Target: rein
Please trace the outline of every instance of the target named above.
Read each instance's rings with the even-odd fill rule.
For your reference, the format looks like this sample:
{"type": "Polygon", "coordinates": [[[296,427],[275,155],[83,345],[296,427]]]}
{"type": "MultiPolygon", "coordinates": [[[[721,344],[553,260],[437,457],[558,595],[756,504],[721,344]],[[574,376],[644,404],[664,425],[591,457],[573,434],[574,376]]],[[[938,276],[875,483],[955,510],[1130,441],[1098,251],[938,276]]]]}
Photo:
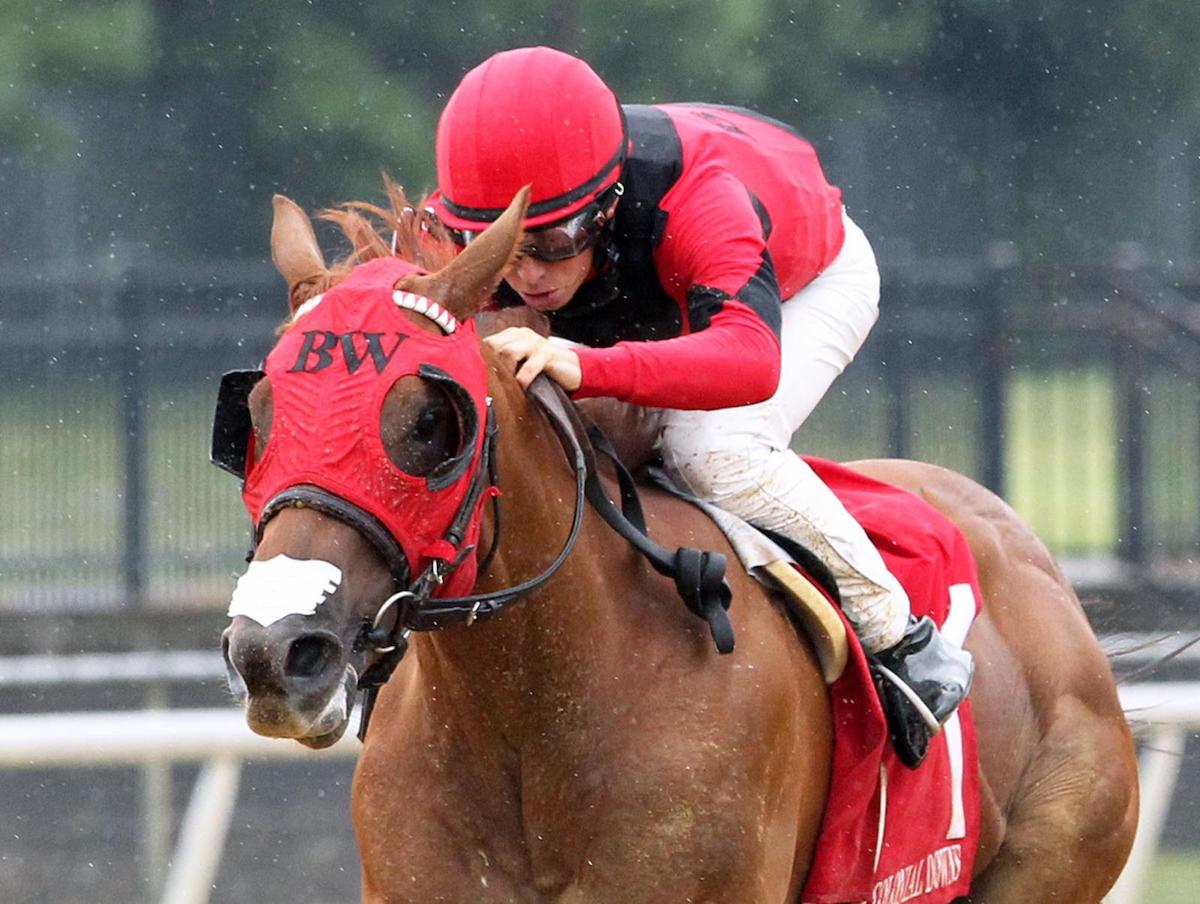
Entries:
{"type": "MultiPolygon", "coordinates": [[[[509,588],[455,598],[435,598],[434,591],[474,550],[473,545],[459,549],[482,496],[495,486],[495,455],[499,429],[489,400],[484,441],[467,491],[443,539],[459,554],[452,560],[436,558],[413,580],[409,562],[398,542],[378,519],[358,506],[314,485],[301,485],[285,489],[264,506],[256,541],[271,517],[286,507],[309,507],[353,526],[380,554],[400,589],[386,599],[371,619],[365,619],[355,643],[356,650],[374,649],[380,656],[360,677],[356,687],[363,692],[363,710],[357,735],[364,740],[379,691],[407,653],[411,631],[430,631],[490,619],[547,582],[562,566],[576,547],[587,502],[661,574],[673,578],[680,595],[690,610],[708,623],[718,653],[730,653],[735,643],[727,612],[732,594],[724,578],[726,558],[719,553],[679,547],[673,554],[649,538],[632,476],[617,457],[608,440],[594,425],[586,425],[562,389],[547,377],[539,376],[528,389],[528,397],[544,412],[571,462],[576,478],[576,498],[570,531],[557,557],[537,576],[509,588]],[[609,497],[598,476],[597,449],[614,463],[621,491],[620,509],[609,497]],[[390,614],[390,626],[383,625],[390,614]]],[[[481,572],[499,547],[500,531],[498,498],[493,494],[494,527],[492,547],[481,562],[481,572]]]]}
{"type": "MultiPolygon", "coordinates": [[[[556,559],[538,575],[510,588],[458,598],[433,598],[432,592],[473,550],[466,547],[453,562],[435,558],[414,582],[387,598],[371,621],[365,623],[357,643],[375,648],[381,655],[361,676],[356,687],[363,692],[363,708],[358,731],[359,740],[364,741],[379,690],[385,684],[407,652],[410,632],[436,630],[460,624],[468,627],[479,620],[488,620],[519,600],[524,595],[540,587],[560,569],[575,548],[582,525],[588,477],[587,456],[566,412],[568,405],[561,389],[545,377],[537,378],[528,393],[546,413],[574,468],[576,479],[576,498],[570,531],[556,559]],[[384,617],[392,607],[396,610],[390,630],[381,626],[384,617]]],[[[494,414],[489,402],[486,439],[469,490],[445,537],[457,548],[480,496],[495,483],[495,445],[499,433],[494,414]]],[[[481,565],[481,572],[498,548],[500,533],[498,497],[493,496],[495,526],[492,545],[481,565]]]]}
{"type": "MultiPolygon", "coordinates": [[[[417,631],[435,630],[458,624],[470,625],[476,621],[489,619],[519,600],[521,596],[540,587],[561,567],[574,549],[582,523],[587,494],[585,490],[589,477],[588,458],[579,437],[566,414],[566,403],[561,391],[547,378],[542,378],[531,386],[529,393],[547,415],[555,432],[572,462],[576,478],[576,499],[571,529],[562,549],[554,561],[539,575],[513,587],[487,593],[447,599],[432,598],[414,593],[409,596],[410,588],[393,595],[384,605],[395,600],[398,607],[396,623],[417,631]]],[[[477,499],[479,483],[476,479],[456,518],[456,522],[473,509],[472,499],[477,499]]],[[[493,447],[498,430],[489,411],[489,430],[484,455],[490,459],[494,454],[493,447]]],[[[499,543],[498,530],[493,539],[493,551],[499,543]]],[[[453,542],[451,535],[455,529],[453,524],[446,537],[453,542]]],[[[455,565],[449,565],[442,575],[448,574],[455,565]]],[[[431,568],[442,562],[435,559],[431,568]]],[[[477,470],[477,476],[484,471],[482,467],[477,470]]]]}

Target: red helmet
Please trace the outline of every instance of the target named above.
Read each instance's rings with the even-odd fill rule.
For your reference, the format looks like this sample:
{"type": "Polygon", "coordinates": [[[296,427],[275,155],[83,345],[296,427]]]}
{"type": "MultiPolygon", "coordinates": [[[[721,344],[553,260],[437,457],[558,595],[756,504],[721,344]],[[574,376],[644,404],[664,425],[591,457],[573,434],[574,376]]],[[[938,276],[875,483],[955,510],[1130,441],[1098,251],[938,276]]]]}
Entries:
{"type": "Polygon", "coordinates": [[[436,139],[437,190],[430,201],[446,225],[459,230],[480,230],[500,215],[517,192],[526,184],[533,186],[525,226],[530,228],[555,222],[578,212],[618,179],[628,143],[623,115],[615,94],[584,61],[545,46],[513,49],[494,55],[466,74],[441,114],[436,139]]]}

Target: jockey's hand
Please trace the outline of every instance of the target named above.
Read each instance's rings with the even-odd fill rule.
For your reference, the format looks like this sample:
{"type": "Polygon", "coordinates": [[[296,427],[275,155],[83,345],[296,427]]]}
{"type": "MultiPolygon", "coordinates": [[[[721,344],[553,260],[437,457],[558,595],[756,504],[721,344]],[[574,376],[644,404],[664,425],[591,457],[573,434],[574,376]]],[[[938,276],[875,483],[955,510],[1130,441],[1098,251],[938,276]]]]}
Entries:
{"type": "Polygon", "coordinates": [[[572,349],[557,345],[527,327],[509,327],[482,339],[498,356],[502,364],[511,370],[521,386],[526,389],[540,373],[544,373],[570,393],[580,388],[582,380],[582,372],[579,357],[572,349]]]}

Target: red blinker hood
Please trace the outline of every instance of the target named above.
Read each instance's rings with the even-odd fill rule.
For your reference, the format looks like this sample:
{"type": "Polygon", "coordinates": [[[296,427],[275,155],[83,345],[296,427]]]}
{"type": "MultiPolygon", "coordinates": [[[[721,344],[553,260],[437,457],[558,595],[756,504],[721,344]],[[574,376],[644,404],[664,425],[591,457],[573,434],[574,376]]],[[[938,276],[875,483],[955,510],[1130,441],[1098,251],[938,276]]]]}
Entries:
{"type": "MultiPolygon", "coordinates": [[[[459,553],[443,537],[462,504],[481,453],[486,424],[488,374],[473,321],[460,324],[449,335],[436,335],[417,328],[400,304],[412,305],[414,296],[394,293],[395,281],[420,269],[394,257],[363,263],[292,324],[266,359],[265,370],[272,389],[273,409],[270,438],[260,457],[250,450],[243,499],[257,529],[265,506],[281,492],[300,485],[316,486],[359,507],[381,522],[403,549],[414,577],[434,558],[454,560],[459,553]],[[402,472],[388,457],[381,436],[381,413],[386,394],[401,376],[421,374],[449,380],[460,388],[461,409],[469,396],[473,410],[459,410],[465,433],[462,453],[431,477],[419,477],[402,472]]],[[[471,553],[438,590],[436,596],[454,596],[469,592],[475,581],[476,559],[471,553]]],[[[475,508],[462,547],[477,544],[481,507],[475,508]]]]}

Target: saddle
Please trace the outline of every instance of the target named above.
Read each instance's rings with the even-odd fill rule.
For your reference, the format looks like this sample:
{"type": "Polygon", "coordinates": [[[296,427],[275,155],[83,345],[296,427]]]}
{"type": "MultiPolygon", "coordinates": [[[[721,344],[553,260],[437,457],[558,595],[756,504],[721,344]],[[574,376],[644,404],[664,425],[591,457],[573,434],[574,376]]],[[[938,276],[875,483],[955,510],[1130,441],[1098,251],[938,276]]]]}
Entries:
{"type": "MultiPolygon", "coordinates": [[[[835,730],[831,779],[821,833],[801,898],[813,904],[853,901],[910,901],[916,904],[945,904],[967,894],[978,840],[979,797],[976,743],[969,701],[965,701],[930,744],[928,754],[918,769],[911,769],[888,740],[889,729],[866,655],[841,614],[837,589],[827,569],[809,551],[755,529],[740,519],[678,490],[659,466],[643,468],[640,476],[703,509],[723,531],[750,574],[776,591],[792,621],[810,638],[828,687],[835,730]]],[[[952,522],[921,499],[828,461],[806,459],[861,523],[909,594],[915,610],[932,618],[960,646],[977,613],[981,597],[974,562],[964,539],[952,522]]],[[[603,436],[594,430],[588,433],[593,446],[608,457],[615,457],[603,436]]],[[[621,477],[623,501],[634,490],[631,476],[621,477]]]]}

